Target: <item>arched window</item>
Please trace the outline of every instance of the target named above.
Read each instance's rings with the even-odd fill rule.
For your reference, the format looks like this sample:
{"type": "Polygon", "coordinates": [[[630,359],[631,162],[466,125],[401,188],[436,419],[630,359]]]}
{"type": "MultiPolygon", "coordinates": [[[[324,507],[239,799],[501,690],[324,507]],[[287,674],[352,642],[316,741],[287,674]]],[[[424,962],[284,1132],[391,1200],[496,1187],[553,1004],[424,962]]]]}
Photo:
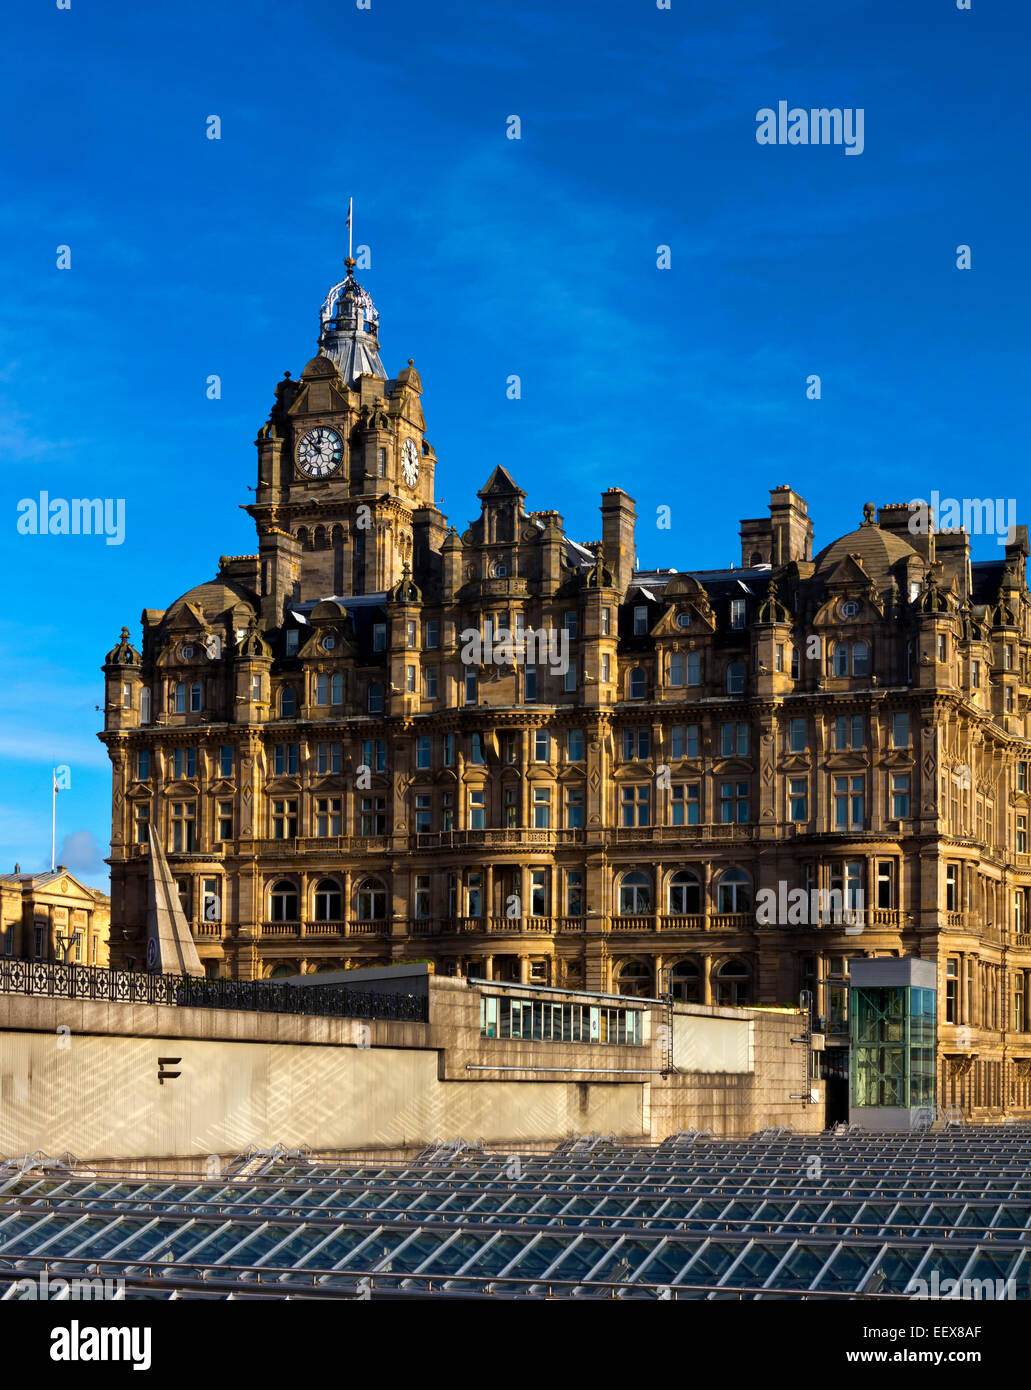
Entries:
{"type": "Polygon", "coordinates": [[[291,965],[285,964],[280,964],[273,967],[269,972],[268,979],[275,979],[286,978],[298,973],[291,965]]]}
{"type": "Polygon", "coordinates": [[[143,687],[141,690],[140,713],[140,720],[141,724],[149,724],[151,721],[151,692],[149,687],[143,687]]]}
{"type": "Polygon", "coordinates": [[[847,645],[843,643],[837,643],[833,652],[833,671],[835,676],[847,676],[849,673],[849,650],[847,645]]]}
{"type": "Polygon", "coordinates": [[[342,705],[344,700],[343,693],[343,673],[337,672],[331,676],[331,688],[330,703],[333,705],[342,705]]]}
{"type": "Polygon", "coordinates": [[[174,713],[185,713],[187,709],[187,688],[185,682],[177,682],[174,688],[174,713]]]}
{"type": "Polygon", "coordinates": [[[864,641],[857,641],[852,648],[852,673],[856,676],[869,676],[870,666],[869,645],[864,641]]]}
{"type": "Polygon", "coordinates": [[[280,715],[284,718],[293,718],[296,713],[296,695],[294,689],[289,686],[283,686],[280,697],[280,715]]]}
{"type": "Polygon", "coordinates": [[[631,960],[622,963],[618,968],[617,989],[619,994],[632,997],[651,997],[653,988],[653,970],[651,964],[641,960],[631,960]]]}
{"type": "Polygon", "coordinates": [[[366,878],[360,882],[357,892],[357,915],[359,921],[383,921],[386,916],[386,891],[381,882],[374,878],[366,878]]]}
{"type": "Polygon", "coordinates": [[[633,699],[644,699],[646,694],[646,682],[644,669],[638,667],[631,670],[629,675],[628,690],[628,698],[633,699]]]}
{"type": "Polygon", "coordinates": [[[719,1005],[732,1006],[740,1006],[748,1003],[750,995],[750,968],[742,961],[735,958],[721,965],[716,972],[715,1002],[719,1005]]]}
{"type": "Polygon", "coordinates": [[[682,870],[673,874],[669,881],[669,914],[674,915],[696,915],[701,913],[701,885],[697,874],[689,870],[682,870]]]}
{"type": "Polygon", "coordinates": [[[741,913],[749,911],[751,906],[751,895],[750,878],[744,870],[735,868],[726,870],[720,877],[718,883],[718,912],[723,913],[741,913]]]}
{"type": "Polygon", "coordinates": [[[298,905],[298,895],[296,887],[293,883],[287,880],[278,880],[271,886],[269,903],[270,909],[269,920],[275,922],[295,922],[299,920],[298,905]]]}
{"type": "Polygon", "coordinates": [[[321,706],[329,705],[329,676],[325,673],[319,673],[316,677],[316,705],[321,706]]]}
{"type": "Polygon", "coordinates": [[[701,1003],[701,980],[699,966],[693,960],[685,960],[675,964],[670,973],[670,990],[674,999],[689,1003],[701,1003]]]}
{"type": "Polygon", "coordinates": [[[381,714],[383,709],[383,686],[379,683],[371,683],[368,689],[368,712],[371,714],[381,714]]]}
{"type": "Polygon", "coordinates": [[[342,920],[342,896],[340,886],[334,879],[324,879],[317,882],[314,893],[314,920],[318,922],[338,922],[342,920]]]}
{"type": "Polygon", "coordinates": [[[190,712],[200,712],[202,708],[203,691],[201,682],[197,681],[191,684],[190,689],[190,712]]]}
{"type": "Polygon", "coordinates": [[[744,663],[740,661],[733,661],[728,665],[726,675],[726,688],[728,694],[744,694],[745,670],[744,663]]]}
{"type": "Polygon", "coordinates": [[[637,915],[652,912],[652,889],[650,876],[639,869],[623,874],[619,890],[619,915],[637,915]]]}

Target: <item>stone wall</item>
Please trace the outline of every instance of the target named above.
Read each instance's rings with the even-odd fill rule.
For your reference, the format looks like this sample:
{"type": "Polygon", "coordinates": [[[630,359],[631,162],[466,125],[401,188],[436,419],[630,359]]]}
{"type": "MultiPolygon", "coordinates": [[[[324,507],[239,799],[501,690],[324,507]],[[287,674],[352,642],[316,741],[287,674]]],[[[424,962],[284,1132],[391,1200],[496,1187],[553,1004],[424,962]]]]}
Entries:
{"type": "Polygon", "coordinates": [[[429,1023],[406,1023],[0,995],[0,1154],[11,1156],[40,1149],[53,1156],[68,1150],[84,1160],[178,1161],[233,1156],[249,1146],[307,1145],[316,1151],[410,1152],[436,1141],[461,1138],[519,1149],[545,1147],[576,1135],[597,1132],[649,1143],[691,1126],[733,1136],[778,1123],[812,1131],[823,1128],[823,1107],[789,1099],[803,1091],[803,1049],[789,1041],[802,1027],[797,1013],[678,1005],[674,1034],[674,1067],[725,1057],[725,1070],[676,1071],[666,1076],[665,1009],[645,1004],[644,1045],[630,1046],[481,1038],[479,989],[457,980],[431,980],[429,1023]]]}

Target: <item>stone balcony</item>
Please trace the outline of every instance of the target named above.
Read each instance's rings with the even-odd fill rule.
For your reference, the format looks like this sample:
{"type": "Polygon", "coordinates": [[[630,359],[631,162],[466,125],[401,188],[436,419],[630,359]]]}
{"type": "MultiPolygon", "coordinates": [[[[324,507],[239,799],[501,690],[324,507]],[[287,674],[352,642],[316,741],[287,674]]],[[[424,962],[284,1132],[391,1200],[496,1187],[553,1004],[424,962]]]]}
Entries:
{"type": "Polygon", "coordinates": [[[715,823],[677,826],[619,827],[607,831],[615,845],[644,843],[651,844],[683,843],[746,842],[757,838],[759,827],[755,825],[734,823],[730,824],[715,823]]]}
{"type": "Polygon", "coordinates": [[[580,829],[546,828],[489,828],[417,833],[412,836],[412,848],[416,850],[466,848],[508,848],[516,850],[529,847],[547,850],[556,846],[584,843],[584,831],[580,829]]]}
{"type": "Polygon", "coordinates": [[[318,937],[337,940],[343,937],[386,935],[390,934],[391,924],[385,919],[330,922],[326,921],[263,922],[259,925],[261,937],[294,939],[318,937]]]}

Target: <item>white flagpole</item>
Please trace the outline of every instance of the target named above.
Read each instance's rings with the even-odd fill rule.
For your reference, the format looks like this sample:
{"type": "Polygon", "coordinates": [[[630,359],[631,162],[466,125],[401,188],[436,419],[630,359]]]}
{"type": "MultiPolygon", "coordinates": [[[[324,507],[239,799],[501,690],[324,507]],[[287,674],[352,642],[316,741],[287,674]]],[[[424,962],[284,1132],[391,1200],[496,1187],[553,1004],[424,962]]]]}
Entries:
{"type": "Polygon", "coordinates": [[[57,794],[56,777],[56,769],[52,768],[52,835],[51,858],[51,871],[54,872],[56,865],[56,798],[57,794]]]}
{"type": "Polygon", "coordinates": [[[353,196],[349,198],[349,209],[347,222],[349,237],[349,249],[348,254],[349,260],[353,258],[353,231],[352,227],[353,209],[353,196]]]}

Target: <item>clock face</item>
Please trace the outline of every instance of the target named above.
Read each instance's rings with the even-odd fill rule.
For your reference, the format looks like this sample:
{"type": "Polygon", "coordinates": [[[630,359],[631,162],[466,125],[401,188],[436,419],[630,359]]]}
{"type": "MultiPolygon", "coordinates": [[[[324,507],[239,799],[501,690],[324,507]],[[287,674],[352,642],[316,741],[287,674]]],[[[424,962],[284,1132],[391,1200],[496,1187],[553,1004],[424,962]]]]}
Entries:
{"type": "Polygon", "coordinates": [[[402,447],[402,469],[404,480],[410,487],[414,487],[418,479],[419,463],[418,449],[413,439],[406,438],[402,447]]]}
{"type": "Polygon", "coordinates": [[[342,442],[340,436],[329,427],[317,427],[304,434],[297,447],[297,466],[302,473],[310,477],[319,478],[324,477],[333,472],[338,467],[342,457],[342,442]]]}

